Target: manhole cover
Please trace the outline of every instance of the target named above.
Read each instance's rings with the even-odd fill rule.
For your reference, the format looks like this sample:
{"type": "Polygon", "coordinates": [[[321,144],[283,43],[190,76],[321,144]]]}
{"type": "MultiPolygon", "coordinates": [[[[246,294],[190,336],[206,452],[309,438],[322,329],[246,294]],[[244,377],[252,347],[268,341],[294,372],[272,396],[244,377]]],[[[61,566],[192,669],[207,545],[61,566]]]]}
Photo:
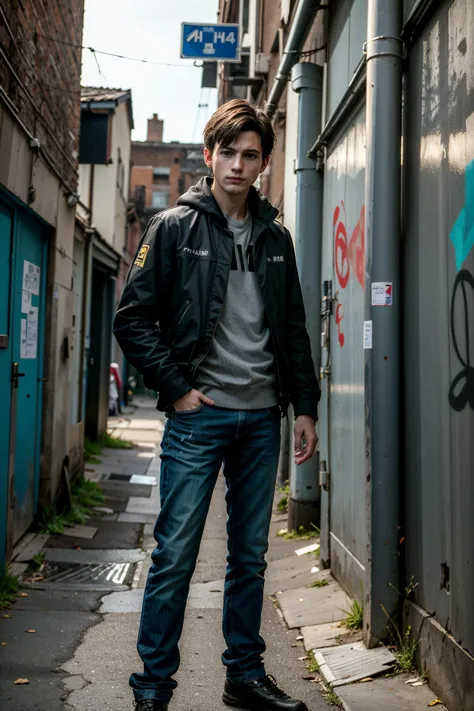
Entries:
{"type": "Polygon", "coordinates": [[[105,563],[86,563],[82,564],[48,563],[43,573],[45,580],[35,583],[35,587],[44,589],[51,588],[66,590],[87,590],[112,591],[128,589],[132,584],[136,563],[126,562],[118,563],[109,562],[105,563]]]}

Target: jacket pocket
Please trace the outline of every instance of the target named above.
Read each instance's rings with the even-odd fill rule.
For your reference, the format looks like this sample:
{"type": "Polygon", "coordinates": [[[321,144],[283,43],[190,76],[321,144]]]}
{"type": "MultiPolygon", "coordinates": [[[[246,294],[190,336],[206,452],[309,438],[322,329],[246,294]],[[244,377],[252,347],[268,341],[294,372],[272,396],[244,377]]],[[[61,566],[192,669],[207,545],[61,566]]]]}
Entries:
{"type": "Polygon", "coordinates": [[[174,330],[173,345],[176,341],[177,336],[179,327],[190,307],[192,302],[188,298],[184,303],[178,313],[178,319],[174,330]]]}

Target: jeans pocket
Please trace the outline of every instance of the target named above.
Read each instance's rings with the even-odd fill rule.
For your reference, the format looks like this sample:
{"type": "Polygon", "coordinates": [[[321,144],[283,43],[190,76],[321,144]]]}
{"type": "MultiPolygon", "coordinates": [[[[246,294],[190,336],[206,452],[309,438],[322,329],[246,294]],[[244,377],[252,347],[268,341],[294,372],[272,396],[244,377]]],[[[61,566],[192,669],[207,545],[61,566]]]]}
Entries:
{"type": "Polygon", "coordinates": [[[205,403],[201,402],[201,404],[197,407],[193,409],[189,410],[184,410],[180,411],[174,410],[174,415],[181,416],[188,416],[196,414],[200,412],[204,409],[205,405],[205,403]]]}

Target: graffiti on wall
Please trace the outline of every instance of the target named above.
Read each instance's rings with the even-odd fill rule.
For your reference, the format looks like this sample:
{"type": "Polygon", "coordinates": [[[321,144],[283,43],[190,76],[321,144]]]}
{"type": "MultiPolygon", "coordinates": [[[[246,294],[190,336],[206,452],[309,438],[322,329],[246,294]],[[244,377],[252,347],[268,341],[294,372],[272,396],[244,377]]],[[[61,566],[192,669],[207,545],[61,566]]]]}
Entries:
{"type": "Polygon", "coordinates": [[[450,239],[454,248],[457,273],[452,292],[450,317],[450,328],[452,344],[461,368],[452,381],[449,393],[449,402],[454,411],[461,412],[468,406],[474,410],[474,355],[473,351],[474,343],[474,276],[465,266],[465,262],[474,246],[474,160],[467,165],[465,175],[465,206],[461,211],[450,233],[450,239]]]}
{"type": "MultiPolygon", "coordinates": [[[[363,289],[365,282],[365,206],[362,207],[359,219],[348,240],[347,220],[344,202],[342,201],[336,207],[333,214],[333,227],[334,261],[337,281],[341,289],[345,291],[352,273],[359,284],[363,289]]],[[[344,347],[345,339],[342,322],[344,317],[344,307],[342,302],[339,298],[336,310],[336,325],[338,333],[338,339],[340,347],[344,347]]]]}

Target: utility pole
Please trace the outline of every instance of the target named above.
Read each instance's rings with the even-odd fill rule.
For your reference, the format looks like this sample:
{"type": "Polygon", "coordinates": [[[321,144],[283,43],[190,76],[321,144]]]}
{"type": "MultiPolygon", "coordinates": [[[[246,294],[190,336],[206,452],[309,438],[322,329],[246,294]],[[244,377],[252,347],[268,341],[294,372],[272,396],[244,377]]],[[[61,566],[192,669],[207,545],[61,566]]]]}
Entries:
{"type": "MultiPolygon", "coordinates": [[[[321,291],[320,287],[321,273],[322,222],[323,200],[323,176],[316,169],[315,162],[307,156],[316,135],[321,133],[322,112],[323,68],[307,61],[294,65],[291,76],[293,89],[299,94],[298,111],[298,139],[295,169],[297,176],[296,201],[296,223],[295,244],[296,258],[306,314],[306,323],[311,345],[311,351],[316,372],[319,376],[321,359],[320,314],[321,291]]],[[[320,525],[319,453],[317,453],[312,459],[297,467],[292,459],[290,482],[288,529],[294,530],[301,526],[320,525]]]]}

